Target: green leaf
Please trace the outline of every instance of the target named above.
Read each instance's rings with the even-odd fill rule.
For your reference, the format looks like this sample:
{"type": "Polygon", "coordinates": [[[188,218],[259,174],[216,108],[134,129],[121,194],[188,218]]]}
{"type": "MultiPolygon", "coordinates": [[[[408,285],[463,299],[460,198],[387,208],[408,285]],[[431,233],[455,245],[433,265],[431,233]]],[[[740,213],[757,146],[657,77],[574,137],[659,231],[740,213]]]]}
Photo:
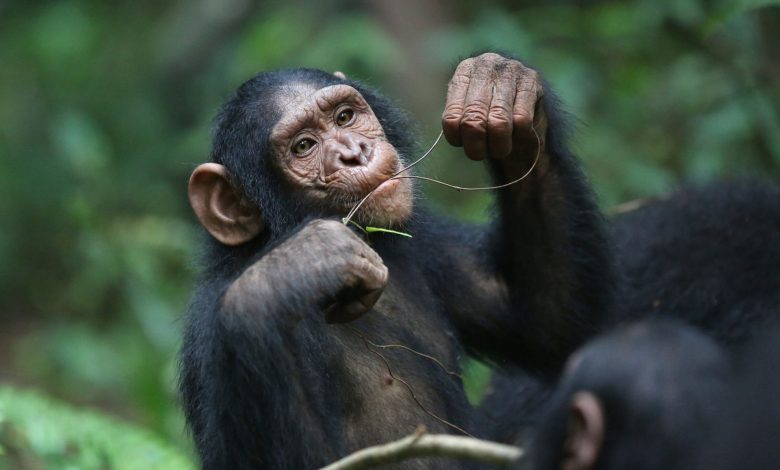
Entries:
{"type": "Polygon", "coordinates": [[[407,233],[402,232],[389,229],[367,226],[366,228],[365,226],[365,231],[369,233],[378,232],[383,232],[402,236],[410,238],[412,238],[412,235],[407,233]]]}
{"type": "Polygon", "coordinates": [[[476,406],[481,403],[488,391],[488,389],[493,373],[492,369],[486,364],[474,358],[468,357],[461,362],[462,368],[463,382],[465,391],[470,404],[476,406]]]}

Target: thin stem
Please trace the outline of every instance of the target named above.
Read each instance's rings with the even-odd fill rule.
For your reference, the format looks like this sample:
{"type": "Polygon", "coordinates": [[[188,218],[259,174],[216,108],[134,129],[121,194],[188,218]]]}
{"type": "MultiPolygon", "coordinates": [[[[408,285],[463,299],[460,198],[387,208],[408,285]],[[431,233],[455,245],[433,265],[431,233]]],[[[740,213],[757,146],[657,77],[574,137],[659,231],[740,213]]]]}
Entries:
{"type": "Polygon", "coordinates": [[[419,158],[415,161],[409,165],[398,171],[391,176],[391,178],[409,170],[426,158],[434,149],[437,146],[443,135],[443,130],[442,130],[430,148],[419,158]]]}
{"type": "Polygon", "coordinates": [[[428,177],[414,175],[396,176],[390,179],[416,179],[433,182],[460,191],[477,191],[501,189],[515,184],[525,179],[532,173],[536,166],[540,157],[541,151],[541,142],[539,137],[534,128],[532,127],[533,132],[536,137],[538,144],[536,156],[533,163],[527,172],[520,177],[514,180],[504,184],[494,186],[482,187],[463,187],[451,184],[428,177]]]}
{"type": "Polygon", "coordinates": [[[362,227],[362,226],[355,222],[351,220],[347,220],[345,223],[345,225],[349,223],[353,224],[355,226],[359,229],[365,234],[369,233],[362,227]]]}
{"type": "MultiPolygon", "coordinates": [[[[438,144],[443,136],[443,130],[442,130],[430,148],[419,158],[412,163],[393,174],[388,180],[392,179],[402,173],[409,170],[429,156],[430,154],[438,144]]],[[[345,225],[349,223],[356,212],[363,204],[378,188],[377,187],[364,196],[350,211],[344,219],[342,220],[345,225]]]]}
{"type": "MultiPolygon", "coordinates": [[[[390,178],[387,181],[395,179],[415,179],[433,182],[459,191],[479,191],[501,189],[515,184],[527,178],[534,170],[540,158],[541,152],[541,140],[533,125],[531,129],[535,136],[537,141],[537,152],[533,163],[527,172],[520,177],[514,180],[504,184],[494,186],[482,187],[465,187],[454,185],[428,177],[412,175],[400,175],[400,173],[408,170],[428,156],[433,149],[438,143],[443,133],[440,133],[433,145],[423,156],[408,166],[397,172],[390,178]]],[[[363,204],[378,188],[378,187],[371,191],[356,204],[342,220],[345,225],[349,223],[355,214],[363,204]]]]}
{"type": "Polygon", "coordinates": [[[396,348],[408,351],[421,357],[427,358],[435,363],[447,374],[463,380],[463,376],[450,370],[438,359],[430,355],[418,351],[402,344],[377,344],[367,338],[365,334],[354,328],[350,327],[354,333],[361,337],[365,341],[366,341],[374,347],[384,349],[396,348]]]}
{"type": "Polygon", "coordinates": [[[417,396],[413,387],[408,382],[394,374],[394,373],[387,359],[380,353],[371,347],[367,339],[354,331],[353,332],[358,338],[362,339],[367,350],[379,357],[384,364],[387,371],[390,377],[404,385],[413,400],[423,412],[432,418],[445,425],[462,433],[467,436],[474,438],[474,436],[462,428],[437,415],[424,406],[417,396]]]}

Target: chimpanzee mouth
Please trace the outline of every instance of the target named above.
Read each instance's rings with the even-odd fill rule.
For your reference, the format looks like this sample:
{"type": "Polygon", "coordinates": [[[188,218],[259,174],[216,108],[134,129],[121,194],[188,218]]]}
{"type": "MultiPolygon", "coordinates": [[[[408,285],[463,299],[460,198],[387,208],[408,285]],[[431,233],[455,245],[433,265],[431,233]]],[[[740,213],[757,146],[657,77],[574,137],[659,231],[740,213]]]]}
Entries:
{"type": "Polygon", "coordinates": [[[400,183],[400,180],[398,179],[389,178],[378,185],[376,187],[373,191],[377,192],[382,192],[395,190],[400,183]]]}

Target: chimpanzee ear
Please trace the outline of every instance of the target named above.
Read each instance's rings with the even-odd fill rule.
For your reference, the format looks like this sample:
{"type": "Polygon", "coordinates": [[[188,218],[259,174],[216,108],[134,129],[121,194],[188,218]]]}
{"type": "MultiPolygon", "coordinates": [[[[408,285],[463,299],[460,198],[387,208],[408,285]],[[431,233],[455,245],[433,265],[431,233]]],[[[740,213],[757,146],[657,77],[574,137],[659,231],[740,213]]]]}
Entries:
{"type": "Polygon", "coordinates": [[[589,470],[595,468],[603,444],[605,428],[605,420],[603,408],[599,399],[591,392],[581,391],[574,394],[571,400],[567,436],[564,446],[561,466],[562,470],[589,470]]]}
{"type": "Polygon", "coordinates": [[[261,233],[264,227],[264,223],[259,210],[247,201],[231,184],[227,171],[224,166],[214,163],[206,163],[198,166],[193,172],[189,180],[188,191],[190,203],[199,221],[214,238],[225,245],[234,246],[247,242],[261,233]]]}
{"type": "Polygon", "coordinates": [[[346,80],[346,78],[345,74],[341,71],[336,71],[332,74],[335,76],[340,79],[345,80],[346,80]]]}

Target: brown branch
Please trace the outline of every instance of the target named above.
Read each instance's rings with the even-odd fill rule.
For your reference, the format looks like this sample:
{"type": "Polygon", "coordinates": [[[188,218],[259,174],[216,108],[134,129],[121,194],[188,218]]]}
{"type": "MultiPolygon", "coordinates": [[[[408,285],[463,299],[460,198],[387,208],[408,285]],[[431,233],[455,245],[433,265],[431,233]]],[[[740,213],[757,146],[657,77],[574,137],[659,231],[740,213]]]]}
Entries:
{"type": "Polygon", "coordinates": [[[363,449],[323,468],[320,470],[359,470],[377,467],[385,464],[396,463],[412,458],[433,457],[440,457],[469,460],[502,466],[517,463],[523,455],[523,449],[511,446],[467,437],[450,435],[431,435],[425,434],[425,427],[420,427],[416,433],[396,441],[363,449]]]}

